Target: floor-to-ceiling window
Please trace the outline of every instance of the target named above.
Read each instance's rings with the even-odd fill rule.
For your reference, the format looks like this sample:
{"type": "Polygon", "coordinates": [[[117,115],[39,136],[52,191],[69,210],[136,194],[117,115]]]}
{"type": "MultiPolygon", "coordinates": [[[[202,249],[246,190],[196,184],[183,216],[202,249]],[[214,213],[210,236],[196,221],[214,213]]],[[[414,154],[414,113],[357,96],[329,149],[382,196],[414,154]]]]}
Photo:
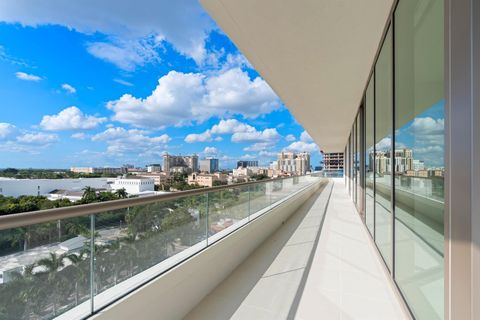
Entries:
{"type": "Polygon", "coordinates": [[[374,233],[374,166],[375,162],[374,151],[374,76],[370,80],[366,91],[365,100],[365,161],[364,159],[365,166],[365,208],[366,224],[373,237],[374,233]]]}
{"type": "Polygon", "coordinates": [[[360,160],[361,138],[361,116],[360,111],[357,115],[355,127],[356,146],[355,155],[355,169],[356,191],[357,189],[356,196],[356,200],[357,208],[361,209],[360,208],[361,204],[360,198],[361,200],[361,192],[362,192],[361,188],[360,165],[360,160]]]}
{"type": "Polygon", "coordinates": [[[444,0],[400,0],[394,16],[395,48],[395,201],[395,278],[414,315],[419,319],[442,319],[444,311],[443,281],[443,255],[444,237],[443,233],[444,199],[444,140],[443,47],[443,10],[444,0]]]}
{"type": "Polygon", "coordinates": [[[351,180],[352,197],[360,211],[360,196],[365,202],[365,222],[387,266],[391,272],[415,318],[422,319],[442,319],[444,315],[444,167],[444,42],[444,17],[442,0],[400,0],[392,17],[365,92],[364,106],[355,120],[350,134],[351,180]],[[365,193],[359,184],[364,179],[365,193]],[[363,157],[361,169],[358,157],[363,157]]]}
{"type": "Polygon", "coordinates": [[[391,165],[392,139],[393,126],[392,122],[393,118],[393,79],[392,32],[391,27],[387,33],[378,58],[375,68],[375,158],[375,239],[378,247],[388,267],[392,270],[393,234],[393,222],[391,209],[392,175],[391,165]]]}
{"type": "Polygon", "coordinates": [[[356,176],[357,176],[356,172],[355,163],[355,154],[357,151],[357,145],[355,142],[357,141],[357,137],[356,122],[353,123],[352,132],[352,159],[351,163],[352,167],[352,184],[353,196],[352,198],[355,203],[357,202],[357,181],[356,176]]]}

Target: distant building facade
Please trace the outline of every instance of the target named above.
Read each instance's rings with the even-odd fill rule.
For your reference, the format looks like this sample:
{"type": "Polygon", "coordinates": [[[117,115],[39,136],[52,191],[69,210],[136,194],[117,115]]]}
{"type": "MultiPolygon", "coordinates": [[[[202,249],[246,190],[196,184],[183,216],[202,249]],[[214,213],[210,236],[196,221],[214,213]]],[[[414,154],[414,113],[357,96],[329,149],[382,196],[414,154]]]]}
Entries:
{"type": "Polygon", "coordinates": [[[168,173],[171,172],[194,172],[198,171],[198,155],[186,156],[179,156],[164,154],[163,157],[163,171],[168,173]]]}
{"type": "Polygon", "coordinates": [[[237,168],[257,167],[258,167],[258,161],[256,160],[240,160],[238,161],[237,162],[237,168]]]}
{"type": "Polygon", "coordinates": [[[146,167],[148,173],[161,172],[162,170],[162,168],[160,164],[150,164],[146,166],[146,167]]]}
{"type": "Polygon", "coordinates": [[[75,173],[94,174],[122,174],[127,172],[129,170],[125,167],[118,168],[112,167],[102,167],[104,168],[98,167],[72,167],[71,166],[70,171],[75,173]]]}
{"type": "Polygon", "coordinates": [[[219,171],[219,160],[215,158],[210,158],[206,159],[200,160],[200,171],[202,172],[213,173],[219,171]]]}
{"type": "Polygon", "coordinates": [[[282,173],[299,175],[303,175],[310,171],[310,154],[307,152],[298,153],[288,152],[280,152],[277,157],[277,167],[276,169],[282,173]]]}
{"type": "Polygon", "coordinates": [[[249,168],[247,167],[243,167],[239,166],[237,169],[233,169],[233,170],[232,174],[234,178],[244,177],[243,178],[247,177],[251,177],[253,175],[253,171],[249,168]]]}
{"type": "Polygon", "coordinates": [[[192,185],[197,185],[205,187],[213,187],[216,181],[225,182],[227,181],[227,176],[221,173],[208,174],[204,173],[193,173],[188,176],[187,184],[192,185]]]}
{"type": "Polygon", "coordinates": [[[154,180],[154,184],[157,185],[161,185],[170,181],[170,175],[164,172],[154,172],[150,173],[143,173],[135,175],[141,178],[149,178],[154,180]]]}
{"type": "Polygon", "coordinates": [[[135,176],[136,177],[130,177],[115,179],[114,183],[111,186],[112,190],[116,190],[123,189],[129,194],[135,195],[143,193],[154,192],[154,179],[135,176]]]}
{"type": "Polygon", "coordinates": [[[323,153],[323,171],[343,171],[344,165],[344,156],[343,152],[338,152],[336,153],[323,153]]]}

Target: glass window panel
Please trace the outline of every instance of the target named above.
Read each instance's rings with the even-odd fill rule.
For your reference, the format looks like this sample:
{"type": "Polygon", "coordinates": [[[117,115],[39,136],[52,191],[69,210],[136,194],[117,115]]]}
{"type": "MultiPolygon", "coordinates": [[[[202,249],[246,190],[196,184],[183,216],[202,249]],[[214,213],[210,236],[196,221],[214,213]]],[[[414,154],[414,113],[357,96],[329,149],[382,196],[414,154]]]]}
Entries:
{"type": "Polygon", "coordinates": [[[392,33],[390,28],[386,35],[375,69],[375,167],[375,233],[377,245],[387,265],[391,271],[392,263],[392,246],[393,228],[391,206],[391,170],[392,130],[393,125],[392,116],[393,89],[392,88],[393,74],[392,41],[392,33]]]}
{"type": "Polygon", "coordinates": [[[94,273],[95,295],[95,310],[101,308],[142,284],[206,246],[206,216],[207,204],[205,195],[186,197],[100,213],[95,215],[95,269],[94,273]]]}
{"type": "Polygon", "coordinates": [[[361,117],[360,113],[357,115],[355,129],[356,127],[356,140],[355,161],[355,169],[356,189],[357,191],[355,200],[358,208],[360,207],[360,195],[361,191],[360,180],[360,159],[361,137],[361,130],[360,132],[361,126],[361,117]]]}
{"type": "Polygon", "coordinates": [[[444,142],[443,45],[443,0],[404,0],[399,2],[395,15],[395,64],[396,68],[395,115],[395,206],[396,280],[416,318],[421,319],[442,319],[444,310],[443,234],[444,198],[444,142]]]}
{"type": "Polygon", "coordinates": [[[352,186],[354,191],[353,196],[353,200],[356,204],[357,191],[356,184],[356,163],[355,165],[356,159],[355,155],[356,153],[356,122],[355,120],[352,130],[353,137],[352,146],[352,186]]]}
{"type": "Polygon", "coordinates": [[[85,216],[54,221],[0,231],[0,274],[2,275],[0,283],[0,319],[51,319],[62,315],[66,319],[70,319],[72,312],[79,318],[86,317],[90,311],[90,263],[91,259],[90,250],[90,237],[91,231],[90,216],[85,216]]]}
{"type": "Polygon", "coordinates": [[[375,164],[374,157],[374,79],[373,75],[366,90],[365,105],[365,181],[365,204],[366,224],[373,237],[374,231],[374,162],[375,164]]]}

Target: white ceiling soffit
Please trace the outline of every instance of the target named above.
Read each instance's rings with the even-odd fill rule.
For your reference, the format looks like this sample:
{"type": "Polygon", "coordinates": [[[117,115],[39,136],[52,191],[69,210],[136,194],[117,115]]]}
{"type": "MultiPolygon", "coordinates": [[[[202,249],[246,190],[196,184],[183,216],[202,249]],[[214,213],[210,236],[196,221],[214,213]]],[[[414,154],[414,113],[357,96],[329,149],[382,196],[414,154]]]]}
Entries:
{"type": "Polygon", "coordinates": [[[343,151],[373,63],[392,4],[394,0],[199,0],[219,26],[237,46],[261,75],[271,86],[294,116],[313,138],[323,151],[330,152],[343,151]]]}

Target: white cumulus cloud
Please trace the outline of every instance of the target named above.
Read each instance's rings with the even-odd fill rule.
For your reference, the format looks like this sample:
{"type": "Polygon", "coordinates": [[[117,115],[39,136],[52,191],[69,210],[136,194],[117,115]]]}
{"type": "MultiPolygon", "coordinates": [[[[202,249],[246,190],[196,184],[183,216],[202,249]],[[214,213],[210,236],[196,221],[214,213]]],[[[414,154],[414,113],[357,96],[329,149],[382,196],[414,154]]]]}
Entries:
{"type": "Polygon", "coordinates": [[[435,119],[431,117],[419,117],[414,119],[414,120],[410,127],[412,134],[417,135],[443,135],[444,131],[444,119],[435,119]]]}
{"type": "Polygon", "coordinates": [[[257,142],[256,148],[266,147],[267,144],[271,146],[273,144],[281,137],[276,128],[269,128],[258,131],[255,127],[239,121],[235,119],[229,119],[225,120],[222,120],[211,128],[201,133],[193,133],[186,136],[185,142],[189,143],[214,141],[219,141],[221,137],[217,136],[218,135],[232,134],[231,141],[236,143],[245,142],[257,142]]]}
{"type": "Polygon", "coordinates": [[[13,125],[9,123],[0,123],[0,139],[5,139],[9,137],[16,131],[16,127],[13,125]]]}
{"type": "Polygon", "coordinates": [[[87,44],[87,51],[94,56],[105,61],[109,62],[126,71],[134,71],[137,66],[142,66],[148,63],[160,61],[160,57],[155,49],[155,46],[148,42],[140,41],[117,41],[115,43],[103,42],[95,42],[87,44]]]}
{"type": "Polygon", "coordinates": [[[247,73],[239,69],[231,69],[218,73],[207,75],[199,73],[185,73],[172,71],[159,79],[158,84],[150,96],[143,98],[138,98],[126,93],[117,100],[107,102],[107,108],[114,112],[113,120],[139,127],[160,128],[167,126],[180,126],[203,121],[213,116],[226,117],[234,115],[240,115],[251,118],[257,117],[262,114],[268,113],[280,107],[280,101],[265,81],[258,77],[252,80],[247,73]]]}
{"type": "Polygon", "coordinates": [[[214,147],[208,147],[208,146],[204,148],[203,153],[203,154],[208,155],[214,155],[218,154],[218,149],[214,147]]]}
{"type": "Polygon", "coordinates": [[[278,140],[281,136],[280,135],[277,131],[276,128],[268,128],[262,131],[246,132],[238,132],[233,134],[232,137],[232,142],[251,142],[258,141],[269,142],[278,140]]]}
{"type": "Polygon", "coordinates": [[[171,139],[167,134],[152,137],[148,136],[146,131],[134,129],[127,130],[127,129],[120,127],[113,127],[107,129],[103,132],[97,134],[92,137],[92,141],[101,141],[107,143],[107,154],[125,154],[129,153],[136,154],[140,156],[151,155],[155,155],[159,156],[163,153],[165,146],[171,139]]]}
{"type": "Polygon", "coordinates": [[[131,67],[127,59],[118,58],[118,54],[133,55],[130,59],[131,63],[144,63],[143,59],[148,59],[149,55],[136,57],[137,52],[127,49],[127,45],[136,46],[149,38],[154,38],[154,43],[146,45],[152,47],[163,41],[171,43],[174,49],[180,53],[195,60],[199,65],[206,57],[205,42],[208,35],[216,26],[201,7],[198,1],[138,0],[133,3],[128,1],[102,0],[65,1],[51,0],[37,1],[23,0],[0,1],[0,21],[11,23],[19,23],[23,25],[36,27],[42,25],[60,25],[89,35],[97,32],[109,36],[115,46],[124,50],[120,52],[116,52],[116,56],[107,56],[106,47],[94,49],[92,53],[112,61],[122,61],[127,63],[122,66],[131,67]],[[117,43],[127,43],[123,48],[117,43]]]}
{"type": "Polygon", "coordinates": [[[192,133],[194,134],[188,134],[184,140],[185,142],[189,143],[204,142],[208,142],[213,140],[212,135],[210,132],[210,130],[205,131],[205,132],[198,134],[192,133]]]}
{"type": "Polygon", "coordinates": [[[80,133],[75,133],[71,135],[71,139],[72,138],[80,140],[84,140],[88,138],[90,136],[82,132],[78,132],[80,133]]]}
{"type": "Polygon", "coordinates": [[[65,109],[61,111],[55,115],[45,115],[41,121],[40,125],[43,129],[53,131],[67,130],[82,129],[91,129],[106,121],[107,119],[103,117],[97,117],[89,115],[85,115],[79,108],[73,106],[65,109]]]}
{"type": "Polygon", "coordinates": [[[308,143],[313,142],[313,140],[311,136],[305,131],[303,131],[300,136],[300,141],[308,143]]]}
{"type": "Polygon", "coordinates": [[[76,93],[77,90],[71,85],[67,83],[63,83],[61,87],[66,91],[71,94],[76,93]]]}
{"type": "Polygon", "coordinates": [[[17,141],[26,144],[43,145],[48,144],[54,142],[58,140],[58,136],[55,134],[50,134],[39,132],[37,133],[25,133],[17,137],[17,141]]]}
{"type": "Polygon", "coordinates": [[[248,152],[263,151],[273,148],[275,145],[275,143],[273,142],[258,142],[244,148],[243,150],[248,152]]]}
{"type": "Polygon", "coordinates": [[[26,81],[32,81],[36,82],[42,80],[42,78],[41,77],[36,75],[30,74],[23,72],[16,72],[15,74],[18,79],[26,81]]]}
{"type": "Polygon", "coordinates": [[[284,149],[287,151],[296,152],[307,152],[311,153],[315,152],[319,150],[317,145],[314,142],[310,143],[302,141],[297,141],[292,143],[284,149]]]}
{"type": "Polygon", "coordinates": [[[257,130],[254,127],[247,124],[239,121],[235,119],[229,119],[225,120],[222,120],[217,124],[212,127],[210,131],[214,134],[230,134],[238,132],[253,132],[257,130]]]}
{"type": "Polygon", "coordinates": [[[296,140],[295,136],[292,134],[288,134],[285,138],[285,139],[287,142],[291,142],[296,140]]]}

